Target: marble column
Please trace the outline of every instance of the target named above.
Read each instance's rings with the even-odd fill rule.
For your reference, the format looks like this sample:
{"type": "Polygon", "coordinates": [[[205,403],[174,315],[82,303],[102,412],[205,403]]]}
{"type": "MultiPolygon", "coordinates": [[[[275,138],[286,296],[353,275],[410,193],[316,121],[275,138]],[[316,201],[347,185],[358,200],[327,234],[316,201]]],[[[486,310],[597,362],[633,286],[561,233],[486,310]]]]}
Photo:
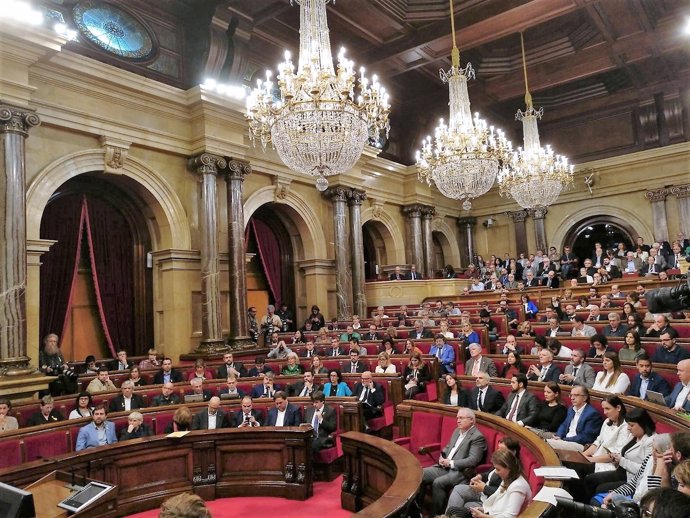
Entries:
{"type": "Polygon", "coordinates": [[[528,244],[525,221],[528,215],[528,210],[519,210],[517,211],[506,211],[504,214],[512,219],[514,224],[515,232],[516,258],[521,253],[525,253],[526,258],[528,254],[528,244]]]}
{"type": "Polygon", "coordinates": [[[246,274],[246,261],[244,241],[245,220],[243,206],[243,184],[245,176],[251,173],[251,167],[248,162],[227,157],[227,168],[220,172],[224,175],[226,181],[228,218],[229,254],[228,274],[229,278],[229,320],[230,334],[228,342],[231,349],[245,349],[254,347],[248,334],[246,274]]]}
{"type": "Polygon", "coordinates": [[[423,275],[424,275],[431,279],[434,278],[433,263],[433,259],[434,251],[432,233],[432,220],[435,213],[434,207],[428,206],[423,206],[421,212],[422,216],[422,237],[424,258],[423,265],[423,275]]]}
{"type": "Polygon", "coordinates": [[[351,252],[348,242],[347,211],[346,213],[347,193],[348,189],[341,186],[334,186],[324,192],[324,196],[331,200],[333,206],[334,220],[335,275],[336,285],[336,295],[337,315],[338,321],[350,321],[352,316],[352,285],[350,273],[351,252]]]}
{"type": "Polygon", "coordinates": [[[679,210],[679,220],[680,224],[679,231],[685,234],[685,236],[690,236],[690,184],[671,187],[670,192],[672,194],[677,198],[679,210]]]}
{"type": "Polygon", "coordinates": [[[541,250],[547,253],[547,241],[544,221],[545,217],[548,212],[548,208],[537,208],[528,210],[534,221],[535,231],[536,250],[541,250]]]}
{"type": "Polygon", "coordinates": [[[217,176],[218,170],[227,168],[227,162],[223,157],[207,153],[203,153],[190,158],[188,165],[191,170],[200,176],[201,196],[199,211],[199,215],[201,274],[201,297],[202,339],[195,353],[212,354],[228,348],[222,336],[220,274],[218,244],[218,225],[217,176]]]}
{"type": "Polygon", "coordinates": [[[467,217],[462,217],[457,219],[457,223],[464,232],[465,249],[463,253],[466,253],[466,261],[464,267],[473,262],[475,257],[474,240],[474,228],[477,221],[476,217],[469,216],[467,217]]]}
{"type": "Polygon", "coordinates": [[[366,193],[355,189],[348,190],[348,199],[350,222],[350,234],[352,269],[353,312],[363,317],[367,314],[367,310],[365,286],[365,277],[361,207],[362,203],[366,198],[366,193]]]}
{"type": "Polygon", "coordinates": [[[412,204],[414,205],[405,206],[401,209],[403,213],[407,218],[407,252],[406,257],[409,264],[414,264],[419,271],[423,270],[424,257],[422,236],[421,213],[423,206],[419,204],[412,204]]]}
{"type": "Polygon", "coordinates": [[[40,124],[39,118],[33,110],[0,103],[0,199],[3,203],[0,214],[0,375],[13,376],[30,374],[35,371],[29,364],[31,359],[27,355],[26,298],[27,263],[26,228],[26,181],[25,142],[29,129],[40,124]]]}
{"type": "Polygon", "coordinates": [[[658,189],[646,192],[645,197],[651,202],[652,208],[652,219],[654,226],[654,241],[668,241],[668,227],[665,202],[666,198],[669,193],[669,189],[663,188],[658,189]]]}

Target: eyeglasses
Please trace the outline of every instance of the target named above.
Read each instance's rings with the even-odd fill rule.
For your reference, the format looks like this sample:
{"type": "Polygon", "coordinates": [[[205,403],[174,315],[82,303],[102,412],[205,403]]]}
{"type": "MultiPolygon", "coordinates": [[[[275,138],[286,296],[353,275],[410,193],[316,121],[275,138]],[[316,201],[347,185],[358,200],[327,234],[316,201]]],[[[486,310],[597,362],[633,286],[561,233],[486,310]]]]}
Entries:
{"type": "Polygon", "coordinates": [[[571,399],[573,397],[585,397],[585,394],[583,394],[571,393],[570,395],[571,399]]]}

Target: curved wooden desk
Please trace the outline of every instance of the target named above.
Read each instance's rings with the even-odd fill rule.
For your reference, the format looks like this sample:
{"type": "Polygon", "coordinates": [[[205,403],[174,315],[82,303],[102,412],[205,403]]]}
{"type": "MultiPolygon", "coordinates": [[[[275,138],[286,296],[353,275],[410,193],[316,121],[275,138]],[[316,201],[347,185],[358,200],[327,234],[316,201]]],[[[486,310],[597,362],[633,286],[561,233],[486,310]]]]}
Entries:
{"type": "Polygon", "coordinates": [[[357,513],[352,517],[363,518],[376,518],[405,516],[409,504],[415,497],[422,481],[422,469],[418,460],[407,450],[387,440],[357,432],[346,432],[341,438],[345,460],[345,471],[343,475],[341,502],[343,508],[357,513]]]}
{"type": "Polygon", "coordinates": [[[312,455],[311,450],[312,430],[309,426],[284,428],[268,427],[245,429],[225,429],[191,432],[180,439],[170,439],[163,436],[144,438],[44,459],[0,471],[0,481],[22,488],[57,469],[68,472],[74,471],[78,481],[80,475],[118,485],[117,507],[112,512],[100,515],[108,518],[126,515],[157,507],[167,498],[186,491],[197,493],[205,499],[239,496],[277,496],[295,500],[304,500],[312,496],[312,455]]]}

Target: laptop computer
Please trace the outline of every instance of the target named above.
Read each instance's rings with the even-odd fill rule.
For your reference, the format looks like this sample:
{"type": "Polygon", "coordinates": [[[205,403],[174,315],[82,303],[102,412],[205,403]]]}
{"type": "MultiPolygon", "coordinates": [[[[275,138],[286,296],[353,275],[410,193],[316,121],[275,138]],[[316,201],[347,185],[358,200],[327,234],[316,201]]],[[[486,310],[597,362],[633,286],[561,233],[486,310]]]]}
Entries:
{"type": "Polygon", "coordinates": [[[220,394],[220,400],[226,400],[239,399],[240,397],[239,393],[224,393],[220,394]]]}
{"type": "Polygon", "coordinates": [[[653,403],[660,404],[658,405],[666,406],[666,403],[664,395],[662,393],[648,390],[646,393],[647,400],[653,403]]]}
{"type": "Polygon", "coordinates": [[[185,395],[184,398],[184,402],[187,403],[192,403],[203,402],[204,398],[202,394],[192,394],[190,395],[185,395]]]}

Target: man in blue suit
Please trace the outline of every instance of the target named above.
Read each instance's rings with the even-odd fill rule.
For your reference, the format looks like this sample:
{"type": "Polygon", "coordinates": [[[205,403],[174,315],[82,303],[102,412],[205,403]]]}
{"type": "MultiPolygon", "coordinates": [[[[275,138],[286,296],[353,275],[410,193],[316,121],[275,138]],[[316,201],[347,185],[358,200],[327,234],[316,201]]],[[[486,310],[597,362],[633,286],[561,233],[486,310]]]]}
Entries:
{"type": "Polygon", "coordinates": [[[430,355],[437,357],[441,365],[445,372],[453,374],[455,373],[455,353],[452,346],[446,342],[444,335],[438,333],[435,337],[435,341],[430,350],[430,355]]]}
{"type": "Polygon", "coordinates": [[[639,373],[634,377],[632,382],[628,391],[628,396],[638,397],[644,400],[647,400],[647,391],[661,392],[664,396],[668,396],[671,390],[665,379],[657,373],[652,371],[652,361],[646,353],[644,353],[636,359],[636,365],[639,373]]]}
{"type": "Polygon", "coordinates": [[[554,449],[584,451],[584,446],[593,442],[599,435],[603,420],[599,412],[589,405],[590,399],[589,390],[581,385],[575,385],[571,390],[570,394],[572,405],[569,409],[565,420],[558,429],[555,436],[547,441],[554,449]]]}
{"type": "Polygon", "coordinates": [[[80,451],[89,448],[116,443],[117,441],[115,426],[114,424],[106,420],[106,408],[102,405],[97,405],[93,411],[92,422],[80,429],[78,434],[75,451],[80,451]]]}
{"type": "Polygon", "coordinates": [[[299,408],[289,403],[287,394],[283,391],[279,391],[275,393],[274,398],[275,407],[269,410],[266,422],[266,426],[299,426],[302,421],[299,408]]]}
{"type": "Polygon", "coordinates": [[[265,398],[273,398],[276,392],[280,390],[281,386],[274,384],[274,378],[275,376],[273,372],[268,372],[263,374],[263,383],[252,386],[251,395],[252,399],[265,398]]]}
{"type": "Polygon", "coordinates": [[[677,410],[681,410],[690,411],[690,403],[689,399],[690,395],[690,359],[686,359],[680,361],[677,365],[677,373],[679,380],[671,393],[666,399],[666,403],[667,407],[677,410]]]}

